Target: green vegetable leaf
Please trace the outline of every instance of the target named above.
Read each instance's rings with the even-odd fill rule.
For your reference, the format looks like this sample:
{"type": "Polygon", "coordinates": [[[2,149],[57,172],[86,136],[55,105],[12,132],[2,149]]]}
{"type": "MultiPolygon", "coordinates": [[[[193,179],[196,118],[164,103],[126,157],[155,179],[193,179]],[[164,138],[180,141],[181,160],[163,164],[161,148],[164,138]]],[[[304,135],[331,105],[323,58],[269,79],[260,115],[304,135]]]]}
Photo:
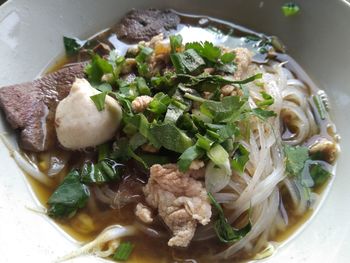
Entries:
{"type": "Polygon", "coordinates": [[[233,159],[231,162],[231,164],[232,168],[240,173],[243,173],[246,164],[249,160],[249,151],[241,144],[240,144],[235,152],[233,159]]]}
{"type": "Polygon", "coordinates": [[[80,177],[78,171],[72,170],[64,179],[63,181],[53,193],[50,197],[48,201],[49,208],[48,210],[48,214],[50,217],[61,218],[66,217],[70,217],[74,216],[77,210],[85,206],[90,195],[88,187],[80,182],[80,177]]]}
{"type": "Polygon", "coordinates": [[[86,66],[84,70],[88,78],[89,82],[93,85],[97,85],[101,84],[101,79],[104,74],[113,73],[113,66],[106,60],[102,58],[98,55],[94,54],[90,63],[86,66]]]}
{"type": "Polygon", "coordinates": [[[108,92],[103,92],[98,94],[97,94],[90,97],[91,99],[94,103],[98,111],[103,111],[105,108],[105,101],[107,93],[108,92]]]}
{"type": "Polygon", "coordinates": [[[189,49],[182,53],[172,53],[170,56],[172,62],[174,67],[175,67],[177,73],[193,73],[197,71],[204,66],[205,66],[205,64],[204,60],[200,57],[196,51],[192,49],[189,49]]]}
{"type": "Polygon", "coordinates": [[[162,92],[159,92],[154,96],[147,109],[150,111],[159,115],[165,113],[167,110],[167,108],[171,101],[171,98],[167,95],[162,92]]]}
{"type": "Polygon", "coordinates": [[[328,170],[324,168],[321,164],[317,163],[318,164],[311,164],[309,168],[309,171],[310,175],[314,182],[314,186],[318,186],[322,185],[330,178],[332,174],[328,170]]]}
{"type": "Polygon", "coordinates": [[[284,151],[286,163],[286,172],[291,176],[299,176],[304,166],[306,161],[309,157],[308,152],[308,148],[304,146],[296,146],[284,145],[284,151]]]}
{"type": "Polygon", "coordinates": [[[144,78],[140,77],[139,77],[136,79],[138,91],[140,95],[151,95],[151,91],[146,82],[144,78]]]}
{"type": "Polygon", "coordinates": [[[261,92],[261,94],[264,100],[256,102],[257,106],[262,107],[266,107],[272,105],[274,102],[274,98],[270,95],[265,92],[261,92]]]}
{"type": "Polygon", "coordinates": [[[296,15],[297,14],[300,12],[300,7],[296,4],[292,2],[291,2],[284,4],[281,8],[284,15],[285,16],[287,17],[296,15]]]}
{"type": "Polygon", "coordinates": [[[271,117],[275,117],[278,115],[273,111],[266,110],[259,108],[256,108],[252,109],[252,114],[262,120],[265,121],[269,118],[271,117]]]}
{"type": "Polygon", "coordinates": [[[177,128],[174,124],[170,123],[165,123],[161,124],[153,124],[150,129],[150,132],[163,147],[167,149],[175,152],[182,153],[188,148],[193,145],[191,138],[187,136],[185,132],[177,128]]]}
{"type": "Polygon", "coordinates": [[[101,184],[112,181],[119,180],[121,179],[121,174],[124,167],[125,166],[112,160],[107,158],[100,161],[96,164],[94,164],[91,162],[85,162],[81,170],[80,175],[80,179],[82,183],[91,184],[101,184]]]}
{"type": "Polygon", "coordinates": [[[227,52],[229,53],[224,53],[221,57],[220,59],[222,63],[226,64],[229,63],[233,62],[236,56],[235,53],[231,52],[227,52]]]}
{"type": "Polygon", "coordinates": [[[139,54],[138,54],[135,58],[137,65],[138,72],[140,76],[147,76],[149,72],[149,66],[147,62],[146,64],[146,60],[150,57],[154,50],[148,47],[139,46],[140,50],[139,54]]]}
{"type": "Polygon", "coordinates": [[[174,53],[176,52],[181,48],[183,39],[181,35],[179,34],[177,35],[173,35],[169,37],[170,40],[171,52],[174,53]]]}
{"type": "Polygon", "coordinates": [[[195,145],[186,149],[181,155],[178,160],[177,164],[179,168],[180,171],[183,172],[187,171],[192,162],[193,161],[203,156],[205,152],[205,151],[195,145]]]}
{"type": "Polygon", "coordinates": [[[215,46],[214,45],[213,43],[206,41],[204,43],[200,42],[197,42],[187,43],[185,47],[186,50],[192,49],[196,51],[198,54],[204,58],[205,58],[212,62],[217,62],[217,61],[221,56],[221,51],[219,47],[215,46]]]}
{"type": "Polygon", "coordinates": [[[213,119],[213,121],[217,123],[220,122],[224,122],[233,121],[238,117],[240,113],[243,109],[243,107],[246,103],[246,101],[241,99],[241,97],[237,96],[230,96],[222,98],[222,101],[204,101],[200,107],[200,111],[204,114],[208,116],[213,119]]]}
{"type": "Polygon", "coordinates": [[[118,261],[127,261],[134,248],[134,245],[130,242],[121,242],[116,250],[115,254],[113,256],[113,260],[118,261]]]}
{"type": "Polygon", "coordinates": [[[244,237],[251,231],[252,225],[250,219],[246,226],[238,230],[234,228],[228,223],[226,218],[225,218],[223,210],[219,203],[217,202],[211,193],[208,193],[208,196],[211,202],[211,203],[217,211],[218,213],[218,218],[215,222],[215,223],[214,227],[217,235],[220,241],[224,243],[231,243],[236,242],[243,238],[244,237]]]}
{"type": "Polygon", "coordinates": [[[219,144],[214,144],[211,149],[207,152],[207,156],[217,165],[221,166],[226,164],[229,157],[229,155],[223,147],[219,144]]]}
{"type": "Polygon", "coordinates": [[[87,42],[86,40],[81,40],[77,38],[73,38],[65,37],[64,35],[63,39],[65,50],[67,55],[73,55],[79,52],[84,46],[87,42]]]}

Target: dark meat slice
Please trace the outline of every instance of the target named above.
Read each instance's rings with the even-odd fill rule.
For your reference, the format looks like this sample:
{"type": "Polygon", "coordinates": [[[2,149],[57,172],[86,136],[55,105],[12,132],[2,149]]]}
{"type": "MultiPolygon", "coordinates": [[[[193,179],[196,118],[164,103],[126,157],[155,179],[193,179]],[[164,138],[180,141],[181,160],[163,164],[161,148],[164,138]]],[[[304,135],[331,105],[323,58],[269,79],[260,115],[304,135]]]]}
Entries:
{"type": "Polygon", "coordinates": [[[154,36],[172,29],[176,29],[177,25],[180,23],[180,19],[178,15],[169,10],[148,9],[146,10],[133,10],[128,13],[120,22],[115,28],[118,38],[130,42],[137,42],[143,40],[148,41],[154,36]]]}
{"type": "Polygon", "coordinates": [[[70,90],[72,84],[76,78],[81,78],[85,75],[83,71],[85,63],[78,63],[63,68],[58,71],[49,74],[39,79],[29,82],[0,88],[0,108],[2,108],[8,121],[13,129],[20,129],[20,138],[19,142],[22,149],[37,152],[48,150],[56,143],[56,136],[53,124],[56,107],[59,101],[66,97],[70,90]]]}

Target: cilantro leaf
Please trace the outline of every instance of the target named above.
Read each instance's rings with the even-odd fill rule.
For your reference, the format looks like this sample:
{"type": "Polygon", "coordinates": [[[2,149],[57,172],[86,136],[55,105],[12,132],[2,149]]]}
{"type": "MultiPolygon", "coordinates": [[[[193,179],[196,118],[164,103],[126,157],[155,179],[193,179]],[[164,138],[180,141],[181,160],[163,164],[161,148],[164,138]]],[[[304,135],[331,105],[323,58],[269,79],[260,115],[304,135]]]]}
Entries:
{"type": "Polygon", "coordinates": [[[331,176],[332,174],[320,164],[318,163],[314,164],[311,164],[309,168],[309,172],[312,179],[313,179],[315,187],[316,186],[323,185],[331,176]]]}
{"type": "Polygon", "coordinates": [[[233,62],[236,56],[235,53],[231,52],[227,52],[229,53],[224,53],[221,57],[220,59],[222,63],[226,64],[229,63],[233,62]]]}
{"type": "Polygon", "coordinates": [[[90,63],[86,66],[84,70],[88,78],[89,82],[93,85],[97,85],[101,83],[102,76],[109,73],[113,73],[113,66],[106,60],[102,58],[98,55],[94,54],[90,63]]]}
{"type": "Polygon", "coordinates": [[[284,145],[284,151],[286,162],[286,172],[291,176],[298,176],[301,172],[304,167],[305,163],[308,159],[309,157],[308,152],[308,148],[304,146],[296,146],[284,145]]]}
{"type": "Polygon", "coordinates": [[[200,56],[207,59],[212,62],[217,62],[217,61],[221,56],[221,51],[219,47],[215,46],[214,45],[213,43],[206,41],[204,43],[200,42],[197,42],[187,43],[185,47],[186,50],[192,49],[196,51],[200,56]]]}
{"type": "Polygon", "coordinates": [[[231,164],[232,168],[240,173],[243,173],[245,166],[249,160],[249,151],[241,144],[240,144],[235,152],[234,156],[231,162],[231,164]]]}

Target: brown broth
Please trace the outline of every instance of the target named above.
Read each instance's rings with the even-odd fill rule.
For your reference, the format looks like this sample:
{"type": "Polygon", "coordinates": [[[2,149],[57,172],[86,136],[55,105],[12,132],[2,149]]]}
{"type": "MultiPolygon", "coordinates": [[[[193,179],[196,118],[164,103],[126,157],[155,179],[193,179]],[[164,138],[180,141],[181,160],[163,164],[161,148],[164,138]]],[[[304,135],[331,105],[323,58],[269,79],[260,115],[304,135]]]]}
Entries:
{"type": "MultiPolygon", "coordinates": [[[[140,234],[134,237],[126,238],[135,244],[135,249],[128,262],[213,262],[205,257],[211,251],[217,252],[226,247],[215,238],[202,242],[192,242],[187,249],[181,249],[171,248],[167,246],[167,239],[163,238],[152,238],[144,234],[140,234]]],[[[55,222],[63,229],[62,230],[79,242],[86,242],[95,238],[105,227],[115,224],[128,225],[135,222],[134,209],[134,205],[130,205],[120,210],[113,210],[105,206],[99,207],[97,212],[88,207],[80,210],[74,218],[55,222]],[[88,231],[80,226],[79,217],[84,218],[88,214],[94,230],[88,231]]],[[[252,46],[243,41],[241,37],[248,34],[259,35],[250,30],[217,20],[213,21],[209,19],[201,17],[181,16],[182,22],[178,31],[182,33],[187,37],[196,40],[196,38],[204,35],[210,38],[212,42],[230,47],[243,46],[255,50],[252,46]],[[220,29],[220,31],[215,31],[214,27],[220,29]]],[[[292,209],[288,211],[289,225],[285,231],[277,233],[272,239],[278,242],[284,241],[309,219],[312,214],[311,208],[308,212],[301,216],[293,214],[292,209]]],[[[276,59],[280,61],[289,61],[287,66],[298,78],[306,83],[312,92],[318,91],[317,88],[307,75],[295,61],[286,54],[277,54],[276,59]]],[[[31,186],[41,204],[45,206],[49,197],[52,193],[54,189],[49,189],[27,176],[31,186]]],[[[117,49],[120,44],[123,53],[128,45],[119,42],[113,33],[113,28],[95,36],[94,39],[100,41],[106,41],[117,49]]],[[[66,64],[79,61],[79,57],[65,57],[45,72],[52,72],[62,67],[66,64]]],[[[166,229],[162,223],[154,227],[166,233],[166,229]]],[[[286,207],[292,207],[291,201],[286,198],[286,207]]],[[[326,185],[316,190],[320,194],[326,186],[326,185]]],[[[238,255],[237,261],[242,260],[238,257],[246,258],[246,255],[238,255]]],[[[265,59],[258,54],[258,59],[263,60],[265,59]]]]}

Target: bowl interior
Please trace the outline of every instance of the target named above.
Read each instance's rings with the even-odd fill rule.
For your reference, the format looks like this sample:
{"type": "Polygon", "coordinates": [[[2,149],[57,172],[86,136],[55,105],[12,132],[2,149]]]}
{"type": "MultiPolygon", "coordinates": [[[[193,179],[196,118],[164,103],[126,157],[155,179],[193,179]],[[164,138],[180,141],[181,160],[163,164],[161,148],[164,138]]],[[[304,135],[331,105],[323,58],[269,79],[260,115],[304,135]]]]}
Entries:
{"type": "MultiPolygon", "coordinates": [[[[344,262],[350,257],[349,246],[344,240],[350,230],[350,225],[346,219],[350,212],[344,209],[350,200],[347,188],[350,179],[346,174],[350,167],[345,161],[345,157],[350,155],[350,147],[349,116],[346,111],[350,106],[350,92],[348,78],[350,70],[350,34],[346,34],[350,20],[350,6],[346,1],[336,0],[332,1],[322,0],[296,1],[301,7],[301,13],[295,17],[285,18],[281,12],[281,1],[277,0],[262,1],[258,0],[230,0],[160,1],[122,1],[106,0],[102,1],[84,0],[69,1],[39,0],[30,3],[24,0],[9,1],[0,8],[0,55],[2,62],[0,66],[0,86],[31,80],[39,75],[48,65],[53,63],[63,52],[62,35],[85,38],[113,24],[131,8],[172,8],[180,12],[212,16],[238,24],[259,32],[277,36],[287,45],[289,54],[295,58],[319,87],[327,91],[331,102],[333,118],[342,137],[341,145],[342,153],[339,160],[336,177],[328,197],[319,212],[305,230],[268,262],[299,262],[299,260],[325,262],[344,262]],[[338,250],[329,251],[335,244],[338,250]]],[[[3,262],[9,262],[13,259],[37,258],[39,262],[48,262],[72,249],[70,241],[63,238],[61,233],[52,229],[51,223],[42,216],[29,212],[26,207],[35,207],[30,191],[20,171],[10,157],[5,147],[0,145],[0,215],[2,219],[0,240],[3,262]],[[19,246],[18,237],[26,241],[25,246],[21,246],[21,253],[16,253],[19,246]]],[[[9,131],[1,116],[0,131],[9,131]]]]}

